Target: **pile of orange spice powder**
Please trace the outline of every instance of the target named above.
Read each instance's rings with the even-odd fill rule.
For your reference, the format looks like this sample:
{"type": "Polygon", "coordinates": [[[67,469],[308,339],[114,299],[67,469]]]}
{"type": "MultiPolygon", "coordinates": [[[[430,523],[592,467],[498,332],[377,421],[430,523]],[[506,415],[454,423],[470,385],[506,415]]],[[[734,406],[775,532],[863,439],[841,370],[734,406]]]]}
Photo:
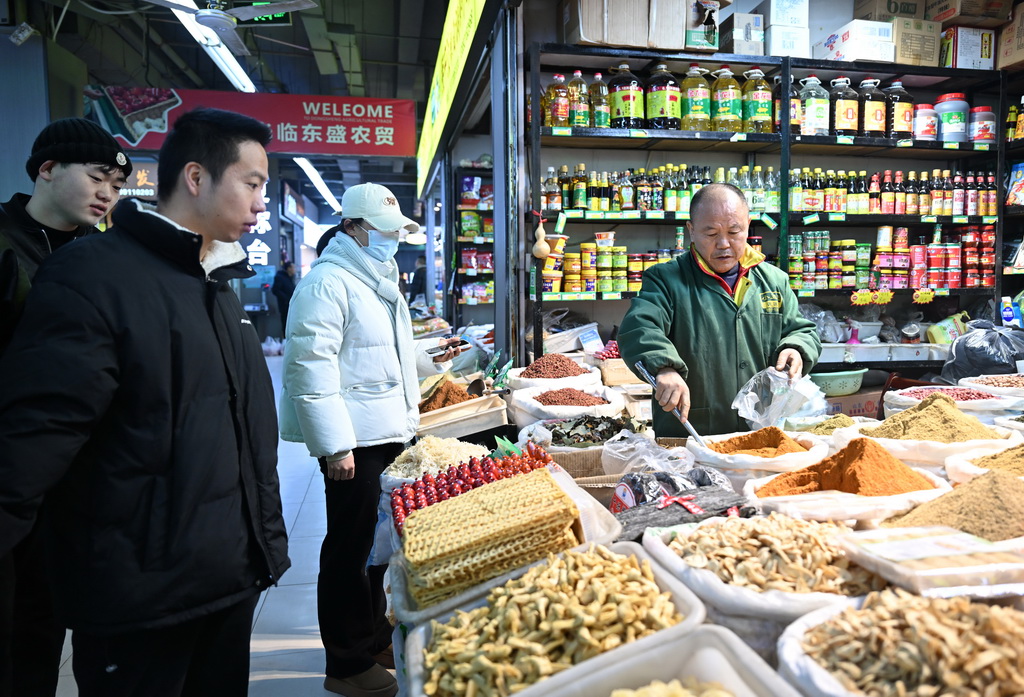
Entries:
{"type": "Polygon", "coordinates": [[[776,427],[767,427],[754,432],[737,436],[727,440],[708,444],[709,449],[723,454],[736,455],[748,455],[766,458],[771,458],[786,454],[801,452],[807,452],[806,448],[776,427]]]}

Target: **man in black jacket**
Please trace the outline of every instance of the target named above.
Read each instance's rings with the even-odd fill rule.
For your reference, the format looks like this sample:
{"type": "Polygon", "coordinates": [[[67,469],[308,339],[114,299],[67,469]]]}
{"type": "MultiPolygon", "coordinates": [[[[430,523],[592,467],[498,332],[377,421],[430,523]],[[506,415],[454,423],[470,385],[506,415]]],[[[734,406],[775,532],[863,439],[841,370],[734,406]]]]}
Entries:
{"type": "MultiPolygon", "coordinates": [[[[118,142],[98,125],[82,118],[67,118],[47,125],[35,139],[25,167],[34,185],[32,194],[17,194],[0,206],[0,355],[6,348],[19,318],[34,275],[45,258],[71,240],[97,231],[94,225],[112,209],[133,166],[118,142]]],[[[36,526],[14,549],[0,559],[0,697],[52,697],[56,690],[65,629],[55,616],[45,565],[40,526],[36,526]]]]}
{"type": "Polygon", "coordinates": [[[281,317],[282,331],[282,339],[286,336],[287,330],[287,317],[290,301],[295,290],[296,284],[294,278],[296,272],[294,263],[290,262],[285,262],[277,272],[272,287],[272,292],[278,302],[279,313],[281,317]]]}
{"type": "Polygon", "coordinates": [[[155,209],[137,200],[124,201],[114,213],[114,229],[71,243],[50,257],[37,275],[13,340],[0,365],[0,554],[6,553],[31,527],[43,494],[48,498],[42,513],[59,616],[73,629],[73,668],[81,697],[212,695],[243,697],[247,692],[251,620],[259,593],[278,580],[289,564],[276,467],[277,426],[272,387],[257,334],[227,281],[254,275],[238,242],[265,208],[262,191],[268,176],[269,129],[258,121],[230,112],[201,108],[178,117],[160,153],[158,201],[155,209]]]}

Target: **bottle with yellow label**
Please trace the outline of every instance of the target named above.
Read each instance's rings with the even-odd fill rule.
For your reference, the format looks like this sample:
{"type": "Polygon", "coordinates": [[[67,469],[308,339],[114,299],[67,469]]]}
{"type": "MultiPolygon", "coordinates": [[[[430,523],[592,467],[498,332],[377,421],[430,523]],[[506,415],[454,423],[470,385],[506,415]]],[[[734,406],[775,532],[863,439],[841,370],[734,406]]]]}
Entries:
{"type": "Polygon", "coordinates": [[[859,135],[871,137],[886,137],[887,123],[886,98],[884,93],[878,89],[879,79],[866,78],[861,82],[859,92],[860,114],[859,135]]]}
{"type": "Polygon", "coordinates": [[[831,109],[831,134],[839,136],[854,136],[858,134],[859,96],[856,90],[850,88],[850,79],[845,76],[839,76],[831,81],[832,90],[830,91],[831,109]]]}
{"type": "Polygon", "coordinates": [[[609,91],[607,83],[603,81],[601,73],[595,73],[593,82],[589,86],[588,90],[590,101],[590,106],[591,126],[597,128],[605,128],[610,127],[610,114],[609,91]]]}
{"type": "Polygon", "coordinates": [[[711,131],[710,104],[710,85],[703,75],[709,71],[692,62],[688,71],[681,84],[682,108],[680,129],[690,131],[711,131]]]}
{"type": "Polygon", "coordinates": [[[679,130],[680,126],[682,113],[681,94],[680,86],[674,75],[669,71],[666,64],[662,63],[655,66],[654,70],[646,84],[646,128],[679,130]]]}
{"type": "Polygon", "coordinates": [[[743,74],[746,79],[742,89],[743,109],[743,133],[771,133],[773,129],[772,114],[772,94],[770,86],[766,80],[763,72],[758,66],[754,66],[743,74]]]}
{"type": "Polygon", "coordinates": [[[569,115],[570,125],[574,127],[590,127],[590,104],[588,88],[580,70],[576,70],[567,86],[569,94],[569,115]]]}
{"type": "Polygon", "coordinates": [[[716,78],[711,87],[711,123],[712,131],[719,132],[742,132],[742,93],[739,85],[728,65],[722,65],[720,69],[712,73],[716,78]]]}
{"type": "Polygon", "coordinates": [[[913,123],[914,101],[912,96],[904,89],[902,81],[894,80],[892,85],[884,90],[887,103],[887,137],[898,139],[908,139],[913,138],[913,123]]]}
{"type": "Polygon", "coordinates": [[[622,63],[618,66],[616,74],[608,81],[610,107],[610,124],[612,128],[639,129],[644,128],[644,92],[642,84],[637,76],[630,72],[628,63],[622,63]]]}
{"type": "Polygon", "coordinates": [[[564,75],[554,74],[551,82],[547,87],[542,102],[544,125],[548,127],[566,127],[570,125],[569,116],[569,93],[565,81],[564,75]]]}

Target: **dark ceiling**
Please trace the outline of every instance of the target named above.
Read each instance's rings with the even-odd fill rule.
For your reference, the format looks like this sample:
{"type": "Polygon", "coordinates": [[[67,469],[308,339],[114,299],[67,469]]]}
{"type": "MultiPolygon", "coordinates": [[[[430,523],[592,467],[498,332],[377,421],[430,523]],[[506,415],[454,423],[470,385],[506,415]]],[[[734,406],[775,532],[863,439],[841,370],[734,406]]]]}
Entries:
{"type": "MultiPolygon", "coordinates": [[[[447,0],[317,0],[319,8],[293,13],[292,26],[243,29],[242,36],[252,56],[238,57],[260,92],[411,99],[417,103],[418,120],[421,124],[448,3],[447,0]]],[[[34,0],[28,3],[30,23],[86,63],[89,82],[110,85],[169,87],[234,91],[232,86],[169,10],[141,0],[34,0]]],[[[371,180],[391,187],[406,211],[412,211],[417,170],[413,159],[379,158],[310,158],[339,200],[344,187],[371,180]]],[[[303,193],[319,204],[323,200],[291,159],[280,159],[282,177],[297,182],[303,193]]],[[[198,7],[206,7],[205,0],[196,0],[198,7]]]]}

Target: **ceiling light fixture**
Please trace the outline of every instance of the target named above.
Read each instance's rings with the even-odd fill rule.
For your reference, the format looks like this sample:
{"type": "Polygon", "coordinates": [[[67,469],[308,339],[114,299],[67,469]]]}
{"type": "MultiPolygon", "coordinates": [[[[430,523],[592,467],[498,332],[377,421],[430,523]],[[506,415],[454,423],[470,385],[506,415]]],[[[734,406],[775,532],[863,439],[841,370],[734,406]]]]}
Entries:
{"type": "Polygon", "coordinates": [[[427,234],[421,230],[416,232],[411,232],[407,234],[404,241],[408,244],[418,246],[425,245],[427,241],[427,234]]]}
{"type": "Polygon", "coordinates": [[[294,157],[293,160],[306,174],[315,187],[336,215],[341,212],[341,205],[333,194],[320,174],[308,159],[304,157],[294,157]]]}
{"type": "MultiPolygon", "coordinates": [[[[171,9],[172,12],[201,46],[238,91],[253,93],[257,91],[254,84],[236,58],[231,52],[221,41],[214,31],[197,23],[194,15],[187,12],[171,9]]],[[[198,9],[194,0],[174,0],[180,5],[198,9]]]]}

